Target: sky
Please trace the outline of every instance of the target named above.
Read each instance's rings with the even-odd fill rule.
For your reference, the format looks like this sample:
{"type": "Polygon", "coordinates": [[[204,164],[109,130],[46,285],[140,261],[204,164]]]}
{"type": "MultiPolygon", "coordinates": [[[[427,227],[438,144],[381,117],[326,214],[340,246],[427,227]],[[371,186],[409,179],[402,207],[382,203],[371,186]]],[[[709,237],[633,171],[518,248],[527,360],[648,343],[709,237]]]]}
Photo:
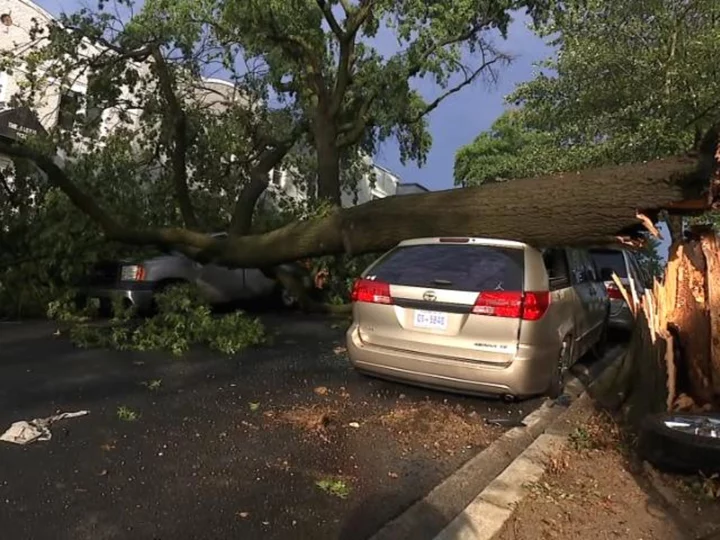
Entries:
{"type": "MultiPolygon", "coordinates": [[[[376,156],[376,162],[399,175],[403,182],[417,182],[433,190],[453,188],[453,170],[455,153],[463,146],[473,141],[478,134],[490,128],[491,124],[505,109],[504,98],[513,91],[516,85],[534,78],[536,71],[535,64],[551,55],[551,49],[528,29],[526,18],[518,18],[510,26],[507,40],[496,39],[494,44],[503,52],[513,57],[511,64],[501,69],[498,83],[490,87],[486,82],[478,82],[447,98],[428,118],[433,144],[424,166],[420,169],[413,163],[401,164],[396,142],[386,142],[376,156]]],[[[430,84],[415,85],[426,99],[430,100],[442,94],[442,90],[430,84]]]]}

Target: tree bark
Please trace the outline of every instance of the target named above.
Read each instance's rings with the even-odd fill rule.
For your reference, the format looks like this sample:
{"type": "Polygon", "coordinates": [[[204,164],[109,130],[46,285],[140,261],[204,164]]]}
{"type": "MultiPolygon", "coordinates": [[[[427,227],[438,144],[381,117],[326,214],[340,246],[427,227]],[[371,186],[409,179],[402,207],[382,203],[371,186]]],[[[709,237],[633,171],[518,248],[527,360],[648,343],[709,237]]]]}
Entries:
{"type": "Polygon", "coordinates": [[[340,173],[340,155],[336,146],[337,134],[331,120],[326,120],[322,118],[313,126],[317,159],[317,199],[326,201],[337,207],[341,206],[340,173]]]}
{"type": "Polygon", "coordinates": [[[642,228],[637,211],[649,216],[656,216],[660,210],[682,206],[682,212],[700,211],[708,205],[702,194],[709,181],[696,170],[694,161],[688,158],[676,158],[649,163],[590,170],[576,174],[558,175],[424,194],[390,197],[347,209],[339,209],[322,218],[295,223],[265,234],[230,239],[221,256],[223,264],[234,266],[272,266],[282,262],[343,252],[353,255],[383,251],[408,238],[430,236],[481,236],[523,241],[537,246],[552,245],[605,244],[642,228]]]}

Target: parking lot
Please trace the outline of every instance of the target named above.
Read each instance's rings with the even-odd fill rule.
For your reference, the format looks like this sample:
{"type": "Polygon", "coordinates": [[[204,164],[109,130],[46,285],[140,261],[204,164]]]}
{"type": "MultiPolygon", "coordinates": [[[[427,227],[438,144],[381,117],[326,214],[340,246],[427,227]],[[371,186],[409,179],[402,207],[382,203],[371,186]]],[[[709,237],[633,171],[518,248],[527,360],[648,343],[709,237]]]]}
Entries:
{"type": "Polygon", "coordinates": [[[161,354],[79,350],[52,335],[52,327],[46,323],[0,324],[0,426],[3,430],[15,421],[49,416],[59,411],[90,410],[90,415],[54,424],[52,440],[22,447],[0,442],[0,523],[7,538],[101,539],[108,538],[366,538],[417,500],[508,428],[488,425],[485,420],[521,418],[539,405],[540,399],[509,405],[493,400],[460,397],[367,378],[351,370],[343,349],[343,329],[327,318],[269,314],[265,318],[273,343],[228,359],[199,349],[180,359],[161,354]]]}

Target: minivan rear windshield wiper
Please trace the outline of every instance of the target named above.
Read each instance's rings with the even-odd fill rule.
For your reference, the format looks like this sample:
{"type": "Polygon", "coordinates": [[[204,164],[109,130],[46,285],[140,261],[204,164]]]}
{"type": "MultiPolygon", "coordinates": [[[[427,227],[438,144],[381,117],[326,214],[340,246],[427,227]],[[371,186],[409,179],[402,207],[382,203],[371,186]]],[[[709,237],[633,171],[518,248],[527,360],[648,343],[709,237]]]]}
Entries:
{"type": "Polygon", "coordinates": [[[431,283],[442,286],[450,286],[454,283],[452,281],[441,279],[433,279],[431,283]]]}

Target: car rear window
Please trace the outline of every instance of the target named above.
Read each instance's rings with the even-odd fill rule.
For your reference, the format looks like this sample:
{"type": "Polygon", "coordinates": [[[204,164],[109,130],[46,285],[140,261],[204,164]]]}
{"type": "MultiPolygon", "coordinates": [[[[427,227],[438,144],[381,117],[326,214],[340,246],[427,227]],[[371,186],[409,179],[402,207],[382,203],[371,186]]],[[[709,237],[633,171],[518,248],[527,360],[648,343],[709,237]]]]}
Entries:
{"type": "Polygon", "coordinates": [[[440,288],[471,291],[506,290],[523,290],[524,253],[522,249],[472,245],[449,245],[427,244],[423,245],[401,247],[391,252],[368,273],[376,279],[395,285],[440,288]]]}
{"type": "Polygon", "coordinates": [[[591,255],[597,266],[600,271],[606,268],[612,270],[620,278],[627,278],[627,270],[622,252],[611,250],[592,250],[591,255]]]}

